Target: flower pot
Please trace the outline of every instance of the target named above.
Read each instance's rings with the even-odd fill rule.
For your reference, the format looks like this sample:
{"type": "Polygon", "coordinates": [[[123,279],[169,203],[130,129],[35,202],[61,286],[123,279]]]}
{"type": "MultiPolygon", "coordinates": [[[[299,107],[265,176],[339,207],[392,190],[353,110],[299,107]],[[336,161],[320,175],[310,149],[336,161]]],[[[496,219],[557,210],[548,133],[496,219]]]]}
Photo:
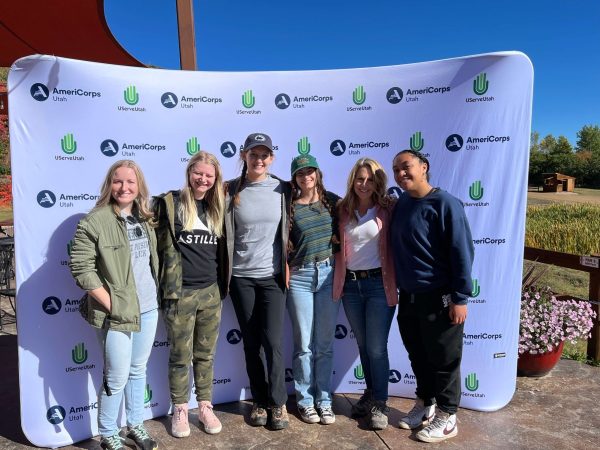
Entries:
{"type": "Polygon", "coordinates": [[[542,377],[549,373],[559,360],[562,354],[564,342],[563,340],[552,352],[548,352],[541,354],[531,354],[526,352],[519,355],[517,366],[517,376],[538,377],[542,377]]]}

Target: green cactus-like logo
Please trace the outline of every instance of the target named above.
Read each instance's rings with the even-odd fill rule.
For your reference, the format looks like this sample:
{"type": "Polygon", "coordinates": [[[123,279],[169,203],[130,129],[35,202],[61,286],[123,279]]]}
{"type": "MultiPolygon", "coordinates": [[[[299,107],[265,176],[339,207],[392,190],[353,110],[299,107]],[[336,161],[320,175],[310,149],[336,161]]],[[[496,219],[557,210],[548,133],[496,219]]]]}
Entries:
{"type": "Polygon", "coordinates": [[[484,189],[481,184],[481,181],[477,181],[473,182],[469,188],[469,195],[472,200],[479,200],[483,197],[484,193],[484,189]]]}
{"type": "Polygon", "coordinates": [[[78,364],[82,364],[86,361],[88,357],[88,353],[83,342],[76,344],[75,346],[72,350],[72,359],[74,363],[78,364]]]}
{"type": "Polygon", "coordinates": [[[302,155],[305,155],[309,153],[311,149],[311,145],[309,141],[308,142],[308,137],[303,137],[298,141],[297,145],[298,153],[302,155]]]}
{"type": "Polygon", "coordinates": [[[487,79],[486,73],[480,73],[473,81],[473,90],[476,95],[482,95],[486,93],[488,89],[489,85],[489,81],[487,79]]]}
{"type": "Polygon", "coordinates": [[[246,91],[245,91],[242,97],[242,103],[245,108],[249,109],[255,106],[255,98],[253,95],[252,90],[248,90],[246,91]]]}
{"type": "Polygon", "coordinates": [[[479,381],[477,378],[476,373],[469,373],[465,379],[465,385],[466,389],[472,392],[476,391],[479,387],[479,381]]]}
{"type": "Polygon", "coordinates": [[[72,133],[68,133],[62,138],[61,139],[61,147],[63,152],[67,154],[72,154],[76,152],[77,148],[77,143],[75,139],[74,138],[72,133]]]}
{"type": "Polygon", "coordinates": [[[365,378],[364,371],[361,363],[354,368],[354,375],[357,380],[362,380],[365,378]]]}
{"type": "Polygon", "coordinates": [[[361,84],[360,86],[356,87],[353,92],[353,102],[357,105],[362,105],[366,100],[366,91],[365,93],[364,88],[361,84]]]}
{"type": "Polygon", "coordinates": [[[476,297],[480,294],[480,286],[477,279],[472,279],[472,288],[471,297],[475,298],[476,297]]]}
{"type": "Polygon", "coordinates": [[[126,88],[124,92],[124,98],[125,102],[129,105],[136,105],[139,101],[139,95],[136,90],[136,86],[132,85],[126,88]]]}
{"type": "Polygon", "coordinates": [[[418,152],[422,150],[424,146],[424,139],[420,131],[417,131],[411,136],[410,141],[410,147],[413,151],[417,151],[418,152]]]}
{"type": "Polygon", "coordinates": [[[146,384],[144,395],[144,403],[149,403],[152,399],[153,394],[149,384],[146,384]]]}
{"type": "Polygon", "coordinates": [[[192,137],[187,141],[186,146],[187,153],[191,156],[195,155],[200,149],[200,145],[199,145],[197,137],[192,137]]]}

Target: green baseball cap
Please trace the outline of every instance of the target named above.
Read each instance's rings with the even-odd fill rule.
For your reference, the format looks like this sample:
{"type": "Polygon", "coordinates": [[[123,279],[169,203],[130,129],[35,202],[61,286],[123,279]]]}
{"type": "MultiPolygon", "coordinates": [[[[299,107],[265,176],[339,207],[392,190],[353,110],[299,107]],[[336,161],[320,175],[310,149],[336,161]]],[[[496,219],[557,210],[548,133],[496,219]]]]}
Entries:
{"type": "Polygon", "coordinates": [[[294,177],[296,172],[302,168],[311,167],[317,169],[319,168],[316,158],[310,154],[300,155],[294,158],[291,163],[291,176],[294,177]]]}

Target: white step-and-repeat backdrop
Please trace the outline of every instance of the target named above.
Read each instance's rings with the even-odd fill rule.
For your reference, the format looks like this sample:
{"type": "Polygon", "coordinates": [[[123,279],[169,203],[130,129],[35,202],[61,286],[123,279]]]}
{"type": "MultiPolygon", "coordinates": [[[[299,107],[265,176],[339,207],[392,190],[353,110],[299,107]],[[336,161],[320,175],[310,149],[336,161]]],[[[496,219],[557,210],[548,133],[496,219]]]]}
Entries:
{"type": "MultiPolygon", "coordinates": [[[[107,169],[117,159],[135,159],[144,170],[152,195],[183,186],[186,161],[200,148],[218,154],[228,179],[239,175],[239,147],[248,133],[260,131],[269,134],[277,147],[273,173],[289,179],[289,163],[297,153],[309,151],[319,159],[327,188],[343,196],[348,172],[358,157],[373,157],[387,169],[393,193],[392,158],[400,149],[413,148],[430,158],[433,185],[442,187],[463,201],[472,229],[475,248],[474,286],[464,338],[462,407],[488,411],[499,409],[511,400],[515,385],[533,75],[531,61],[519,52],[505,52],[408,65],[346,70],[290,72],[187,72],[114,66],[38,55],[16,61],[9,75],[10,129],[13,179],[18,301],[18,330],[22,427],[30,442],[40,446],[62,446],[97,434],[97,391],[101,383],[102,359],[95,333],[79,316],[77,304],[81,295],[68,270],[68,245],[79,219],[93,207],[107,169]]],[[[214,383],[214,403],[249,398],[240,333],[230,300],[226,299],[217,351],[214,383]]],[[[337,392],[360,392],[365,386],[352,331],[341,308],[336,333],[334,387],[337,392]]],[[[170,408],[167,375],[168,344],[162,323],[158,329],[148,370],[146,417],[166,415],[170,408]]],[[[391,364],[389,394],[414,397],[415,381],[394,321],[389,342],[391,364]]],[[[291,339],[286,335],[287,367],[291,368],[291,339]]],[[[291,369],[285,370],[289,388],[292,393],[291,369]]]]}

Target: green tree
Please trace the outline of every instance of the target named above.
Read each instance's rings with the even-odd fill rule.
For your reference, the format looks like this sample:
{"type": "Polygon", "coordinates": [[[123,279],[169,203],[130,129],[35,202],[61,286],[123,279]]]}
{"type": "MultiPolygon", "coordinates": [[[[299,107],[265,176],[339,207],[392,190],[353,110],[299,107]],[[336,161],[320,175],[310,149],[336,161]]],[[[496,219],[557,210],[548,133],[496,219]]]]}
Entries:
{"type": "Polygon", "coordinates": [[[585,125],[577,133],[578,140],[577,141],[577,152],[585,151],[589,151],[596,155],[600,155],[600,127],[597,125],[585,125]]]}

